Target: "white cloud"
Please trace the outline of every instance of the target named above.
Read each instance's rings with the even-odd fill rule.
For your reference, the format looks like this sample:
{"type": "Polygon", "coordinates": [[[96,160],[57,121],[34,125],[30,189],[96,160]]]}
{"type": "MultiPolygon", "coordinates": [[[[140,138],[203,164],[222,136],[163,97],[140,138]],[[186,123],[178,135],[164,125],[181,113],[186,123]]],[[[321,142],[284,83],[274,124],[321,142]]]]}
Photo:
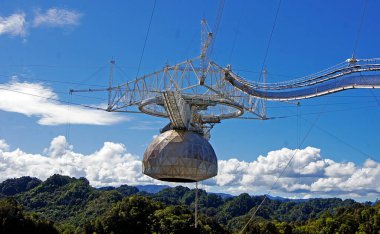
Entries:
{"type": "MultiPolygon", "coordinates": [[[[270,152],[265,156],[261,156],[250,162],[241,161],[237,159],[219,160],[219,174],[214,178],[202,182],[201,186],[213,192],[220,192],[236,194],[246,192],[253,194],[262,194],[267,193],[289,159],[294,155],[294,163],[284,174],[272,191],[272,195],[301,198],[338,196],[345,198],[349,197],[357,199],[374,199],[380,193],[380,163],[368,159],[361,167],[351,162],[340,163],[330,159],[323,159],[320,154],[320,149],[308,147],[297,151],[286,148],[270,152]],[[302,170],[307,167],[312,169],[302,170]]],[[[4,140],[0,140],[5,146],[0,151],[0,181],[10,178],[27,175],[45,179],[55,173],[78,177],[86,177],[93,186],[117,186],[123,184],[168,184],[174,186],[178,184],[166,183],[152,179],[142,174],[141,165],[139,158],[127,152],[126,148],[123,144],[107,142],[96,152],[86,155],[74,151],[63,136],[58,136],[52,140],[50,146],[41,154],[30,154],[18,149],[10,151],[4,140]]],[[[185,185],[192,187],[191,183],[185,185]]]]}
{"type": "Polygon", "coordinates": [[[36,13],[35,17],[33,21],[33,26],[36,27],[45,26],[54,27],[58,27],[73,26],[78,25],[80,20],[82,16],[82,14],[78,12],[73,10],[55,8],[51,8],[42,13],[41,10],[37,10],[36,13]]]}
{"type": "Polygon", "coordinates": [[[329,176],[330,177],[340,177],[352,175],[356,170],[355,164],[351,162],[345,163],[338,163],[332,162],[330,165],[325,168],[325,175],[329,176]]]}
{"type": "Polygon", "coordinates": [[[260,156],[255,160],[251,162],[240,161],[237,159],[219,160],[219,169],[218,176],[206,182],[208,186],[216,188],[220,191],[228,191],[232,193],[236,193],[245,192],[262,194],[268,192],[290,159],[294,155],[292,162],[274,187],[273,192],[283,194],[299,194],[299,197],[310,196],[323,196],[327,195],[342,196],[352,196],[349,194],[358,194],[363,197],[370,196],[380,191],[380,163],[370,159],[366,160],[361,167],[352,162],[340,163],[330,159],[325,159],[321,157],[319,148],[307,147],[298,151],[285,148],[278,150],[269,152],[267,156],[260,156]]]}
{"type": "Polygon", "coordinates": [[[22,83],[15,81],[11,81],[10,83],[4,84],[0,84],[0,110],[19,113],[28,116],[33,116],[39,118],[38,123],[44,125],[75,124],[104,125],[108,125],[127,120],[127,118],[118,114],[89,109],[80,106],[66,105],[59,103],[57,94],[54,93],[52,89],[39,83],[22,83]]]}
{"type": "Polygon", "coordinates": [[[320,178],[311,185],[311,191],[316,192],[321,192],[319,191],[327,192],[331,192],[336,190],[340,190],[338,186],[343,182],[343,178],[331,177],[329,178],[320,178]]]}
{"type": "Polygon", "coordinates": [[[23,12],[19,13],[15,13],[11,15],[6,17],[0,15],[0,36],[7,34],[13,36],[18,36],[23,37],[23,44],[27,41],[25,38],[28,34],[31,27],[35,28],[44,26],[51,27],[57,27],[61,28],[71,26],[75,26],[79,24],[83,14],[77,11],[73,10],[57,8],[51,8],[43,12],[39,8],[35,13],[33,20],[27,20],[32,18],[28,16],[23,12]]]}
{"type": "Polygon", "coordinates": [[[47,153],[43,154],[29,154],[19,149],[12,151],[0,151],[0,181],[10,178],[19,177],[28,175],[37,177],[41,179],[45,179],[55,173],[58,173],[75,177],[85,177],[90,181],[93,186],[104,186],[108,185],[115,186],[123,184],[141,184],[147,182],[153,183],[151,179],[141,173],[141,162],[134,156],[128,153],[124,145],[110,142],[105,142],[101,149],[91,154],[87,155],[74,152],[73,147],[68,144],[64,136],[58,136],[52,140],[51,144],[47,153]]]}
{"type": "Polygon", "coordinates": [[[17,13],[13,14],[8,17],[1,17],[0,15],[0,35],[7,34],[14,36],[20,36],[22,37],[26,35],[26,23],[25,14],[23,13],[17,13]]]}
{"type": "Polygon", "coordinates": [[[3,151],[9,150],[9,146],[4,139],[0,139],[0,150],[5,150],[3,151]]]}
{"type": "Polygon", "coordinates": [[[66,153],[68,149],[71,150],[72,150],[72,146],[70,146],[67,142],[65,137],[63,136],[59,136],[55,138],[52,141],[48,151],[47,151],[50,156],[56,158],[58,158],[66,153]]]}

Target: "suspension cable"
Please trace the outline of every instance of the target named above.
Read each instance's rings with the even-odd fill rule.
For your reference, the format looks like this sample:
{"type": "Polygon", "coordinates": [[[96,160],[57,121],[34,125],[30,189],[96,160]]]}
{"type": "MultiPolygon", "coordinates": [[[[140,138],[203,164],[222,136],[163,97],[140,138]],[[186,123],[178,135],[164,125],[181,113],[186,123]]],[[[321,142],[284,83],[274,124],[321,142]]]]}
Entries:
{"type": "Polygon", "coordinates": [[[210,44],[208,55],[209,59],[211,58],[216,38],[219,28],[223,14],[224,7],[225,3],[225,0],[220,0],[216,18],[212,31],[213,35],[213,39],[211,45],[210,44]]]}
{"type": "MultiPolygon", "coordinates": [[[[276,27],[278,17],[280,8],[282,1],[283,0],[279,0],[276,12],[275,17],[270,34],[270,35],[266,49],[266,50],[263,62],[261,69],[261,71],[263,71],[266,65],[267,58],[269,53],[269,49],[271,44],[272,39],[275,27],[276,27]]],[[[262,73],[261,73],[259,78],[259,82],[260,81],[262,77],[262,73]]]]}
{"type": "Polygon", "coordinates": [[[136,79],[139,75],[140,69],[146,46],[146,45],[148,38],[150,30],[153,17],[155,11],[156,3],[157,0],[154,0],[154,3],[150,18],[146,34],[142,50],[138,66],[138,69],[136,75],[136,79]]]}
{"type": "Polygon", "coordinates": [[[357,30],[356,37],[353,48],[352,56],[355,57],[356,51],[359,41],[363,24],[365,16],[368,3],[368,0],[363,0],[363,6],[362,13],[359,25],[357,30]]]}

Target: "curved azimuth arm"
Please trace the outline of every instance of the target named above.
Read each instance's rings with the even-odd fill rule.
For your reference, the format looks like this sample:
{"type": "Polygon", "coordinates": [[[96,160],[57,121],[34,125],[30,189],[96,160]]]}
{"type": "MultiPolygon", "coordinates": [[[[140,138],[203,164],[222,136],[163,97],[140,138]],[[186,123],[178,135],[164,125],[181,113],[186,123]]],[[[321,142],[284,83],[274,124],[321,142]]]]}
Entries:
{"type": "Polygon", "coordinates": [[[380,69],[380,59],[361,59],[359,60],[352,58],[342,63],[330,68],[314,74],[297,79],[283,82],[273,83],[263,83],[247,81],[235,74],[229,69],[225,69],[226,79],[232,85],[247,94],[256,98],[277,101],[283,101],[296,100],[316,97],[325,95],[349,89],[358,88],[380,88],[380,75],[376,74],[380,69]]]}

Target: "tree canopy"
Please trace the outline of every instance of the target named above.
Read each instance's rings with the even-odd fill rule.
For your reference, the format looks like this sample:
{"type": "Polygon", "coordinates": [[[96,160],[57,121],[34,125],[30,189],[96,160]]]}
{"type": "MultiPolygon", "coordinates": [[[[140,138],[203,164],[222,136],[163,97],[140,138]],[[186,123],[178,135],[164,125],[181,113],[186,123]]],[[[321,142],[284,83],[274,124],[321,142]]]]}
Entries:
{"type": "MultiPolygon", "coordinates": [[[[118,187],[93,188],[85,178],[78,179],[59,175],[54,175],[44,181],[29,177],[23,177],[16,179],[10,179],[0,183],[0,207],[1,233],[141,233],[238,233],[247,222],[264,197],[260,196],[252,196],[246,193],[233,197],[223,198],[219,195],[199,190],[199,214],[198,227],[195,229],[194,211],[195,190],[180,186],[172,188],[165,188],[156,193],[140,192],[137,187],[125,185],[118,187]]],[[[245,233],[376,233],[380,233],[380,204],[359,203],[349,199],[345,200],[337,198],[318,198],[303,200],[292,200],[286,199],[278,200],[268,198],[247,227],[245,233]]]]}

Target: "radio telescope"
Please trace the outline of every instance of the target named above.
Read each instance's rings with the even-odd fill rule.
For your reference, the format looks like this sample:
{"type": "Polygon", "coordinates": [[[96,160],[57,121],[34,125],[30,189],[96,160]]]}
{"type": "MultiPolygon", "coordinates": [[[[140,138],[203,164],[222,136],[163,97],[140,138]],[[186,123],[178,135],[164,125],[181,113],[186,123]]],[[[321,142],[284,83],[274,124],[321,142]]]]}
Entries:
{"type": "Polygon", "coordinates": [[[199,56],[171,66],[168,65],[157,71],[116,86],[112,86],[112,66],[116,63],[111,60],[110,88],[102,89],[72,90],[69,92],[85,92],[108,91],[108,106],[105,110],[111,112],[143,113],[154,116],[169,119],[170,123],[162,129],[159,136],[153,140],[144,153],[143,166],[143,173],[158,180],[174,182],[196,182],[216,176],[217,172],[217,160],[214,150],[209,142],[211,130],[215,124],[221,123],[224,119],[238,118],[251,113],[255,119],[268,120],[266,113],[266,101],[287,101],[311,98],[355,88],[380,88],[380,76],[375,72],[380,70],[380,59],[357,59],[353,57],[337,65],[314,74],[285,82],[267,83],[263,71],[263,82],[254,82],[246,80],[236,74],[230,65],[220,66],[209,58],[210,48],[213,42],[213,34],[208,28],[206,21],[202,20],[202,29],[201,52],[199,56]]]}

